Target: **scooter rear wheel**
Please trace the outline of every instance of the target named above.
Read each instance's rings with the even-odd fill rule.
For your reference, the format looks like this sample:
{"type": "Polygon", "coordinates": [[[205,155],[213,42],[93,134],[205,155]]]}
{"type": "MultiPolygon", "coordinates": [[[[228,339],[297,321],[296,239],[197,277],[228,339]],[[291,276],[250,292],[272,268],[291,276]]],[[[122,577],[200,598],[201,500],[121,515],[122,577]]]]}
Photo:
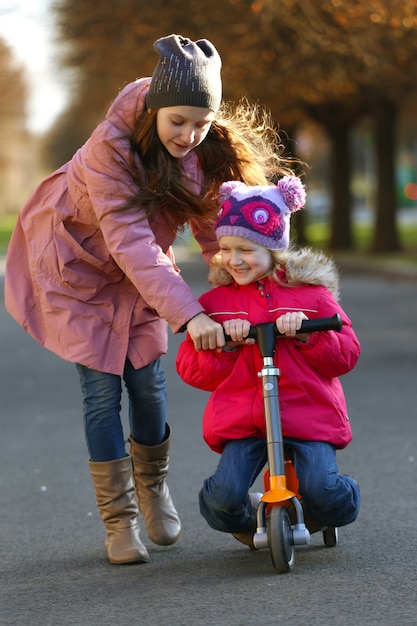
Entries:
{"type": "Polygon", "coordinates": [[[267,520],[267,531],[269,548],[273,565],[277,573],[287,573],[293,568],[295,560],[295,551],[293,543],[292,534],[291,523],[287,508],[280,505],[271,506],[267,520]]]}
{"type": "Polygon", "coordinates": [[[337,527],[327,527],[323,532],[323,540],[326,547],[334,547],[337,545],[338,541],[338,531],[337,527]]]}

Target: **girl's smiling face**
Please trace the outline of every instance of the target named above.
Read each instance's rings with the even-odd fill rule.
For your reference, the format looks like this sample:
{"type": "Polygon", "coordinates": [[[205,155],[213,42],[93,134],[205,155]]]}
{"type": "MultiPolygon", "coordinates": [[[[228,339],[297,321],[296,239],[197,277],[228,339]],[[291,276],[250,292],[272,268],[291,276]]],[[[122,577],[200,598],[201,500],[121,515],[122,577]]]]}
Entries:
{"type": "Polygon", "coordinates": [[[239,285],[244,285],[255,282],[269,273],[273,265],[273,259],[270,251],[264,246],[256,243],[248,239],[236,236],[222,236],[219,242],[220,252],[223,264],[227,271],[239,285]]]}
{"type": "Polygon", "coordinates": [[[209,131],[212,122],[215,116],[214,112],[208,109],[190,106],[161,107],[157,112],[156,117],[156,126],[159,139],[169,153],[175,158],[183,158],[189,152],[203,141],[209,131]]]}

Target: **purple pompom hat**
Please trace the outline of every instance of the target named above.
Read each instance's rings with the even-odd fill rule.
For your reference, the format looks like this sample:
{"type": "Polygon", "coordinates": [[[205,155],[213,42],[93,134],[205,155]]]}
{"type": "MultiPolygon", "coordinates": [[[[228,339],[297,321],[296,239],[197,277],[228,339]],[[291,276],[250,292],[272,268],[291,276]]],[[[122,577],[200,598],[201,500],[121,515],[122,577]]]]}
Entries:
{"type": "Polygon", "coordinates": [[[306,199],[305,187],[299,178],[294,176],[284,176],[276,185],[258,186],[248,186],[238,181],[231,181],[223,183],[220,188],[219,197],[221,205],[214,228],[218,240],[224,236],[236,236],[245,238],[273,250],[285,250],[289,247],[290,214],[304,207],[306,199]]]}

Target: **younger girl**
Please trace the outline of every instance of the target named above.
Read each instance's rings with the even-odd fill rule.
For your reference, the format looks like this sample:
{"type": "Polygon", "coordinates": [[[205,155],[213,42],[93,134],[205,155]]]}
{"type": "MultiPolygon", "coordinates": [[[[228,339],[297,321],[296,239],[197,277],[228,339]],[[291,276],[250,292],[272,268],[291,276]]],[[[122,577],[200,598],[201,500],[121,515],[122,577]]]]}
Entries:
{"type": "Polygon", "coordinates": [[[298,177],[285,176],[274,186],[250,186],[234,181],[223,184],[219,192],[223,201],[215,227],[221,252],[213,259],[209,280],[218,287],[200,296],[200,302],[209,317],[222,324],[224,331],[235,340],[219,350],[197,351],[189,335],[180,346],[177,361],[177,371],[184,381],[197,388],[212,392],[203,416],[203,436],[208,445],[221,455],[215,474],[205,480],[200,495],[200,511],[213,529],[234,534],[237,539],[251,546],[256,523],[248,492],[266,462],[265,424],[261,386],[257,374],[263,366],[259,350],[247,336],[250,325],[274,320],[279,331],[289,337],[280,341],[274,360],[280,371],[280,405],[285,449],[295,466],[308,527],[313,531],[325,526],[342,526],[354,521],[359,513],[360,495],[356,482],[348,476],[338,474],[335,450],[345,447],[352,439],[343,391],[338,377],[350,371],[359,359],[360,347],[349,319],[338,304],[338,278],[334,264],[321,253],[305,249],[298,251],[289,251],[289,213],[303,207],[305,199],[304,189],[298,177]],[[333,316],[336,312],[342,316],[342,332],[330,331],[295,335],[303,319],[333,316]]]}

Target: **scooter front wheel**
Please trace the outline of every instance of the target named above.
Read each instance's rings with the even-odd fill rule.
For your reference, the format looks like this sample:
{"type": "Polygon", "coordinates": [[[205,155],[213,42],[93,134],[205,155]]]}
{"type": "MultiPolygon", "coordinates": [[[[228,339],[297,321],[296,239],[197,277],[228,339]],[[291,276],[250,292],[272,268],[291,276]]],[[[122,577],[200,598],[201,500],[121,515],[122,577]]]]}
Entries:
{"type": "Polygon", "coordinates": [[[295,560],[295,552],[292,535],[291,523],[287,508],[281,505],[276,505],[271,507],[267,519],[267,531],[269,548],[273,565],[277,573],[287,573],[293,568],[295,560]]]}

